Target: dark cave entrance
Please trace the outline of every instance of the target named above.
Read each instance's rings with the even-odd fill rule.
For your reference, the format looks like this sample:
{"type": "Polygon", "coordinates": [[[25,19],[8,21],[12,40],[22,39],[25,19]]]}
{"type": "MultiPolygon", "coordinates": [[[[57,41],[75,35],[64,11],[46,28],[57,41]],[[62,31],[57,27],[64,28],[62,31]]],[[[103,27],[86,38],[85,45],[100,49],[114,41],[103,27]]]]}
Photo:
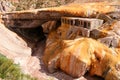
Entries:
{"type": "Polygon", "coordinates": [[[23,39],[27,42],[27,44],[32,50],[32,54],[30,55],[40,57],[42,55],[43,55],[46,43],[46,40],[49,33],[50,32],[53,30],[55,30],[61,25],[61,21],[59,20],[57,21],[50,21],[46,22],[43,24],[39,26],[31,28],[24,28],[12,27],[8,27],[8,29],[16,33],[23,39]],[[46,29],[46,25],[48,29],[48,32],[46,32],[47,30],[46,29]],[[46,30],[43,30],[44,29],[46,30]]]}
{"type": "Polygon", "coordinates": [[[43,30],[42,26],[39,26],[35,28],[21,28],[9,27],[10,30],[16,33],[23,39],[27,42],[27,44],[32,50],[32,54],[30,55],[34,56],[38,56],[37,57],[44,52],[45,43],[46,41],[46,37],[43,31],[43,30]]]}

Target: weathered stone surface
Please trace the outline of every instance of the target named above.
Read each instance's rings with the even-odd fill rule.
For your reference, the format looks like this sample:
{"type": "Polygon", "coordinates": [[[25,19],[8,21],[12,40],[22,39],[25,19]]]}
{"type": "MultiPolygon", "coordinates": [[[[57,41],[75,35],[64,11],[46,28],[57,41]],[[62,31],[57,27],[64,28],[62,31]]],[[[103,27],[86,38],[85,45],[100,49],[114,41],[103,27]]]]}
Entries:
{"type": "Polygon", "coordinates": [[[117,48],[120,46],[120,28],[119,24],[120,26],[120,21],[112,21],[111,24],[103,26],[99,29],[95,29],[90,32],[90,37],[95,39],[99,39],[97,40],[104,44],[108,46],[108,47],[112,47],[117,48]]]}
{"type": "MultiPolygon", "coordinates": [[[[95,75],[103,77],[106,80],[119,80],[119,67],[116,68],[115,65],[117,65],[119,62],[119,49],[115,49],[118,48],[119,48],[119,21],[112,21],[111,24],[107,25],[104,25],[100,28],[90,31],[90,37],[91,37],[100,41],[102,41],[100,43],[96,41],[94,40],[81,38],[79,37],[83,37],[82,33],[82,29],[78,28],[80,27],[72,26],[67,24],[61,25],[61,26],[57,28],[58,29],[49,33],[46,43],[47,44],[46,47],[44,57],[44,62],[47,66],[49,71],[51,72],[55,72],[59,68],[68,74],[74,77],[78,77],[83,75],[87,72],[86,71],[90,72],[91,75],[95,75]],[[108,44],[108,47],[106,46],[102,44],[101,43],[103,42],[103,43],[105,42],[107,46],[108,44]],[[112,46],[112,50],[111,48],[107,48],[112,46]],[[89,62],[91,63],[87,63],[87,60],[89,62]],[[74,38],[78,38],[77,40],[74,38]],[[73,61],[73,62],[70,61],[74,60],[73,61]],[[86,62],[83,61],[85,60],[86,62]],[[87,58],[86,57],[87,55],[87,58]],[[81,69],[78,69],[79,68],[81,69]],[[78,71],[79,70],[81,71],[78,71]]],[[[85,32],[84,30],[83,32],[85,32]]]]}
{"type": "Polygon", "coordinates": [[[29,74],[33,74],[33,72],[39,70],[39,60],[37,58],[33,57],[31,57],[32,51],[30,47],[28,47],[27,43],[20,37],[15,33],[7,29],[4,25],[0,23],[0,33],[1,31],[0,35],[1,39],[0,40],[0,53],[13,60],[14,60],[15,63],[20,64],[21,67],[23,72],[29,74]],[[34,68],[32,67],[34,64],[34,68]],[[37,62],[38,64],[38,65],[36,64],[37,62]]]}
{"type": "Polygon", "coordinates": [[[20,11],[16,12],[18,11],[8,13],[4,13],[2,16],[3,20],[4,19],[6,26],[10,27],[14,27],[25,28],[37,27],[41,25],[45,22],[53,20],[60,20],[60,18],[64,16],[83,17],[88,17],[95,16],[99,13],[107,13],[111,12],[116,11],[116,8],[113,6],[109,6],[109,4],[106,6],[107,3],[85,3],[83,4],[70,4],[66,6],[55,7],[51,8],[46,8],[34,10],[20,11]]]}
{"type": "MultiPolygon", "coordinates": [[[[11,31],[5,27],[5,25],[0,23],[0,39],[1,37],[0,42],[0,54],[2,54],[6,56],[7,58],[11,59],[17,64],[19,64],[22,70],[25,74],[29,74],[34,77],[37,77],[38,79],[39,80],[43,80],[51,78],[58,80],[54,77],[51,77],[49,74],[49,76],[44,73],[41,72],[45,71],[44,72],[46,71],[42,68],[44,67],[43,65],[42,58],[40,58],[40,55],[39,58],[35,56],[31,56],[33,52],[32,48],[30,46],[31,44],[34,45],[28,41],[27,43],[23,38],[24,37],[19,36],[19,35],[12,31],[11,31]]],[[[42,54],[44,50],[44,48],[45,42],[39,42],[41,43],[36,43],[40,46],[36,48],[40,48],[38,49],[40,50],[36,49],[37,50],[33,53],[38,54],[40,54],[38,55],[42,54]]],[[[61,77],[62,75],[66,77],[64,78],[68,78],[71,79],[70,77],[64,74],[60,73],[59,73],[61,77]]],[[[56,75],[58,74],[53,74],[56,75]]],[[[34,44],[36,44],[35,42],[34,44]]]]}
{"type": "Polygon", "coordinates": [[[55,21],[49,21],[43,24],[42,25],[43,31],[45,34],[49,34],[49,33],[57,28],[60,24],[59,22],[55,21]],[[59,23],[59,25],[56,24],[59,23]]]}
{"type": "Polygon", "coordinates": [[[107,32],[105,31],[103,31],[99,29],[94,29],[90,31],[90,37],[95,39],[102,38],[107,36],[107,32]]]}
{"type": "MultiPolygon", "coordinates": [[[[1,39],[0,40],[0,53],[4,55],[8,58],[13,60],[15,63],[19,64],[23,72],[29,74],[34,77],[37,77],[38,79],[39,80],[43,80],[50,79],[59,80],[63,79],[68,80],[73,80],[73,78],[69,76],[62,72],[57,72],[53,74],[48,73],[45,67],[43,62],[42,61],[42,57],[44,49],[45,43],[45,41],[42,41],[38,43],[30,43],[29,41],[27,42],[23,39],[22,38],[24,37],[22,37],[15,33],[16,32],[11,31],[4,26],[5,25],[0,23],[0,33],[1,31],[0,35],[1,39]],[[36,46],[35,47],[34,50],[30,47],[29,47],[31,44],[36,46]],[[34,56],[32,56],[30,55],[34,54],[34,56]]],[[[80,80],[87,80],[85,79],[87,78],[84,77],[80,78],[80,80]]]]}
{"type": "Polygon", "coordinates": [[[1,39],[0,40],[1,44],[0,42],[0,47],[1,47],[6,50],[9,51],[13,52],[13,55],[15,52],[15,55],[20,55],[18,54],[25,55],[29,55],[30,57],[31,53],[31,49],[28,47],[26,42],[16,34],[13,32],[9,30],[2,24],[0,24],[0,33],[1,31],[0,35],[1,39]]]}
{"type": "MultiPolygon", "coordinates": [[[[112,79],[113,80],[119,80],[119,49],[113,49],[113,50],[98,42],[94,40],[86,38],[79,38],[84,36],[89,37],[90,32],[81,28],[77,28],[76,26],[63,25],[59,27],[57,24],[61,17],[65,16],[80,17],[96,17],[97,13],[101,13],[105,14],[116,10],[117,9],[113,6],[108,6],[110,5],[105,2],[102,3],[95,3],[75,4],[70,4],[65,6],[50,8],[41,9],[24,11],[17,12],[17,11],[10,13],[3,13],[1,17],[3,19],[4,23],[7,27],[22,28],[30,28],[41,27],[41,24],[43,28],[43,32],[48,33],[49,33],[48,38],[46,42],[46,47],[44,57],[44,62],[47,66],[49,71],[53,73],[56,69],[60,69],[62,70],[68,74],[73,76],[74,77],[78,77],[82,76],[88,71],[93,75],[101,76],[108,80],[112,79]],[[51,26],[47,26],[42,23],[48,22],[46,24],[51,26]],[[47,21],[57,21],[54,23],[55,22],[50,22],[50,25],[49,22],[47,21]],[[74,39],[77,38],[79,39],[74,39]]],[[[74,79],[62,73],[56,73],[50,74],[46,72],[43,68],[45,67],[42,61],[42,56],[41,56],[44,50],[42,44],[38,42],[38,43],[33,44],[35,45],[35,49],[31,52],[31,48],[27,46],[26,42],[20,38],[19,37],[19,36],[12,32],[5,33],[6,30],[2,29],[1,32],[1,38],[3,38],[0,43],[0,49],[1,53],[12,59],[17,63],[20,63],[20,66],[23,68],[24,72],[28,73],[37,77],[41,80],[52,78],[47,75],[54,76],[59,80],[63,79],[68,80],[72,80],[74,79]],[[40,59],[40,63],[38,58],[30,56],[33,51],[34,55],[37,55],[40,59]],[[17,44],[19,43],[24,43],[22,44],[17,44]],[[10,44],[8,45],[3,45],[5,44],[10,44]],[[9,47],[12,46],[14,47],[9,47]]],[[[100,30],[98,28],[98,33],[97,32],[97,30],[95,31],[98,34],[96,40],[97,39],[100,38],[106,38],[114,35],[119,35],[119,27],[113,28],[111,25],[108,29],[108,24],[107,26],[100,30]]],[[[113,46],[116,47],[118,43],[118,39],[113,46]]],[[[84,78],[79,78],[82,79],[86,79],[84,78]]],[[[110,39],[114,41],[116,40],[110,39]]],[[[35,32],[30,32],[33,33],[35,32]]],[[[93,33],[94,34],[94,30],[93,33]]]]}
{"type": "MultiPolygon", "coordinates": [[[[117,12],[111,12],[107,14],[109,16],[113,19],[120,20],[120,12],[119,11],[117,12]]],[[[119,5],[119,7],[120,7],[120,6],[119,5]]]]}
{"type": "Polygon", "coordinates": [[[109,47],[114,47],[115,48],[119,46],[119,44],[120,38],[115,36],[108,36],[110,37],[106,37],[98,39],[99,41],[109,47]]]}
{"type": "MultiPolygon", "coordinates": [[[[80,38],[78,39],[72,40],[68,40],[60,41],[50,44],[52,45],[47,46],[43,57],[44,61],[44,62],[47,66],[50,72],[54,72],[55,70],[60,68],[62,70],[68,74],[74,77],[79,77],[85,74],[87,71],[90,72],[91,75],[95,75],[100,76],[105,78],[105,80],[119,80],[119,70],[118,72],[116,68],[115,70],[115,65],[119,63],[119,51],[115,52],[116,50],[114,52],[117,54],[113,54],[113,51],[107,47],[104,45],[92,39],[86,38],[80,38]],[[113,72],[111,72],[107,71],[109,70],[113,72]],[[109,75],[111,78],[111,79],[108,77],[109,75]]],[[[118,69],[120,68],[118,67],[117,67],[118,69]]]]}

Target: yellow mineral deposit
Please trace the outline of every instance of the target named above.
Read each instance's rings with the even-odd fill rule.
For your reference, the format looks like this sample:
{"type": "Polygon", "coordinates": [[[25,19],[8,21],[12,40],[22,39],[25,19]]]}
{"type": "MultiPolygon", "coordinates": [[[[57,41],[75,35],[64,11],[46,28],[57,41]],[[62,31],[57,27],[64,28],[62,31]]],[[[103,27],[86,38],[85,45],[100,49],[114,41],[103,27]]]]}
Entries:
{"type": "MultiPolygon", "coordinates": [[[[50,33],[45,37],[47,37],[45,49],[44,53],[43,58],[42,58],[50,73],[54,72],[58,69],[60,69],[64,72],[72,76],[73,77],[79,77],[83,76],[86,72],[90,72],[91,76],[96,75],[102,77],[106,80],[120,80],[120,42],[118,42],[118,46],[113,48],[108,47],[105,45],[96,40],[95,39],[104,38],[113,35],[112,33],[110,34],[109,35],[110,31],[117,35],[118,38],[120,32],[118,31],[119,29],[120,22],[118,21],[117,21],[110,22],[113,24],[107,25],[100,30],[99,30],[97,34],[97,38],[91,39],[93,38],[85,38],[85,36],[83,36],[83,32],[88,30],[88,34],[90,29],[86,29],[82,32],[83,28],[80,28],[80,26],[75,26],[68,24],[62,24],[53,29],[49,28],[52,31],[47,31],[50,33]]],[[[96,18],[96,17],[100,12],[100,14],[104,14],[117,11],[117,9],[113,6],[109,6],[113,3],[103,2],[99,2],[101,3],[87,3],[81,4],[78,3],[70,4],[58,7],[46,8],[33,10],[19,11],[9,12],[5,13],[1,13],[2,15],[1,19],[2,17],[5,26],[7,26],[3,28],[9,27],[14,28],[12,27],[19,28],[34,28],[39,27],[46,22],[51,21],[55,21],[56,24],[60,22],[58,22],[62,17],[66,17],[70,19],[70,17],[87,18],[96,18]]],[[[17,45],[13,45],[15,36],[9,38],[8,36],[10,32],[8,30],[7,36],[3,35],[1,35],[2,39],[1,44],[5,47],[0,48],[0,50],[5,48],[9,46],[10,49],[8,50],[7,51],[7,55],[11,55],[9,54],[8,54],[10,51],[9,50],[11,50],[16,54],[16,51],[14,51],[12,47],[12,50],[11,47],[12,46],[16,46],[17,45]],[[4,41],[10,41],[11,45],[7,45],[2,44],[3,42],[7,43],[4,41]]],[[[26,69],[26,70],[31,71],[30,69],[34,69],[33,65],[31,68],[32,62],[29,67],[28,65],[26,68],[26,64],[26,60],[24,65],[26,69]]],[[[37,75],[39,77],[42,73],[38,70],[37,75]]],[[[36,69],[31,72],[33,75],[36,71],[36,69]]],[[[19,50],[21,51],[17,53],[23,53],[24,48],[23,50],[19,50]]],[[[39,60],[33,62],[37,62],[37,65],[39,65],[39,60]]],[[[1,26],[1,31],[5,32],[4,31],[1,26]]],[[[33,53],[30,49],[30,54],[33,53]]],[[[23,46],[27,47],[29,46],[25,45],[23,46]]],[[[42,61],[40,57],[40,62],[42,61]]],[[[23,59],[23,57],[19,58],[22,59],[23,59]]],[[[22,64],[23,67],[23,63],[19,63],[22,64]]],[[[35,67],[39,69],[41,68],[35,67]]],[[[95,35],[95,33],[92,34],[95,35]]],[[[35,45],[37,44],[38,46],[37,42],[35,45]]],[[[19,56],[19,54],[18,54],[18,58],[19,56]]],[[[45,30],[44,28],[43,31],[45,30]]],[[[0,33],[3,34],[5,33],[0,33]]],[[[39,53],[40,55],[40,50],[39,53]]],[[[70,79],[65,79],[68,80],[70,79]]]]}
{"type": "Polygon", "coordinates": [[[54,71],[59,68],[65,72],[73,77],[79,77],[83,75],[88,71],[91,75],[95,75],[100,76],[105,78],[105,80],[119,80],[119,68],[120,64],[119,63],[120,58],[119,50],[116,50],[116,54],[113,54],[112,49],[111,49],[97,41],[89,38],[78,38],[80,39],[70,40],[66,40],[58,42],[53,43],[53,44],[46,48],[45,53],[43,59],[45,63],[51,72],[55,72],[54,71]]]}

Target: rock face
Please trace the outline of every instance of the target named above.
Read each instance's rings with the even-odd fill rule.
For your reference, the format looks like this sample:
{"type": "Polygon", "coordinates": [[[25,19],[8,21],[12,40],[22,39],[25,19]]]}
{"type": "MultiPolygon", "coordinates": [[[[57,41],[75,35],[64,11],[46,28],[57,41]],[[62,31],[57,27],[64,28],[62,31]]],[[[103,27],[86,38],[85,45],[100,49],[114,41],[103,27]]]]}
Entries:
{"type": "Polygon", "coordinates": [[[15,33],[9,30],[2,24],[0,24],[0,33],[1,31],[0,35],[1,39],[0,40],[0,53],[11,59],[13,59],[15,63],[20,64],[20,66],[21,66],[24,73],[32,74],[35,70],[39,69],[39,60],[37,58],[33,57],[31,57],[32,51],[30,47],[28,47],[27,43],[20,37],[15,33]],[[31,66],[35,64],[38,63],[38,66],[33,66],[37,69],[33,69],[31,66]],[[30,71],[31,68],[33,71],[30,71]]]}
{"type": "Polygon", "coordinates": [[[5,24],[6,26],[11,27],[26,28],[32,28],[37,27],[41,25],[45,22],[53,20],[60,20],[61,17],[65,16],[80,17],[92,17],[94,16],[95,18],[98,13],[107,13],[117,11],[117,8],[113,6],[110,6],[109,3],[104,3],[105,2],[101,3],[92,3],[76,4],[71,4],[64,6],[59,7],[47,8],[39,9],[35,10],[19,11],[17,13],[17,11],[10,13],[6,13],[2,15],[3,20],[4,18],[5,24]],[[105,5],[108,4],[107,6],[105,5]]]}
{"type": "MultiPolygon", "coordinates": [[[[98,39],[100,42],[100,40],[104,42],[105,41],[101,39],[104,38],[108,41],[106,41],[106,45],[109,45],[108,47],[96,41],[91,39],[87,39],[81,38],[82,36],[80,27],[72,26],[68,25],[70,24],[65,24],[58,27],[56,31],[52,31],[48,36],[46,43],[46,47],[43,59],[44,59],[44,63],[47,65],[49,72],[54,72],[59,68],[68,74],[74,77],[79,77],[83,75],[87,72],[89,72],[92,74],[90,75],[95,75],[100,76],[106,79],[107,80],[119,80],[119,76],[117,76],[119,73],[119,71],[115,69],[114,69],[117,74],[113,72],[110,72],[110,74],[107,70],[113,71],[112,69],[119,61],[119,52],[117,52],[116,54],[116,50],[108,48],[111,45],[112,47],[116,47],[119,45],[119,41],[117,37],[113,39],[112,36],[114,37],[116,37],[112,35],[110,36],[109,32],[112,34],[109,30],[114,31],[113,29],[115,28],[111,27],[113,28],[107,27],[100,30],[102,31],[96,30],[97,34],[94,35],[99,35],[98,39]],[[108,39],[107,40],[107,36],[111,38],[112,39],[108,39]],[[74,40],[72,40],[76,38],[78,38],[79,39],[74,40]],[[111,77],[108,77],[108,75],[110,76],[111,74],[111,77]],[[111,40],[114,41],[111,43],[111,40]],[[116,60],[113,59],[117,58],[116,59],[116,60]],[[105,29],[107,30],[106,32],[105,29]],[[110,60],[110,64],[109,62],[110,60]],[[111,29],[108,29],[109,28],[111,29]],[[110,41],[110,44],[109,43],[110,41]],[[103,64],[105,65],[102,65],[103,64]]],[[[119,22],[119,21],[115,22],[112,22],[114,23],[110,26],[115,26],[115,24],[117,29],[119,22]]],[[[93,31],[95,31],[94,29],[93,31]]],[[[119,49],[117,50],[119,51],[119,49]]]]}
{"type": "MultiPolygon", "coordinates": [[[[57,80],[62,79],[63,79],[63,78],[67,80],[70,79],[68,80],[73,80],[73,78],[61,72],[59,72],[52,74],[48,73],[42,61],[43,51],[44,51],[45,41],[42,41],[38,43],[30,43],[29,41],[27,42],[23,39],[24,38],[20,36],[14,32],[9,30],[9,29],[6,28],[4,24],[0,23],[0,32],[1,30],[0,37],[1,37],[0,42],[0,53],[4,55],[8,58],[13,60],[16,64],[19,64],[21,68],[24,73],[29,74],[34,77],[36,77],[39,79],[37,80],[53,79],[57,80]],[[34,44],[36,47],[33,49],[30,45],[32,44],[34,48],[34,44]],[[34,56],[32,56],[30,55],[34,54],[34,56]]],[[[81,80],[87,80],[83,77],[81,77],[81,80]]]]}
{"type": "Polygon", "coordinates": [[[108,24],[105,24],[110,22],[106,22],[104,25],[97,29],[92,29],[94,30],[90,31],[90,37],[102,42],[100,43],[96,41],[91,39],[85,38],[83,38],[82,33],[83,32],[80,26],[72,26],[69,24],[64,24],[57,28],[57,30],[52,31],[48,36],[46,43],[46,47],[43,59],[44,59],[44,63],[47,65],[49,72],[54,72],[58,69],[60,69],[62,70],[73,77],[79,77],[83,75],[87,72],[88,72],[92,75],[95,75],[103,77],[106,80],[119,80],[119,70],[116,69],[115,64],[116,66],[119,62],[119,25],[119,21],[113,21],[111,19],[111,24],[107,25],[108,24]],[[104,43],[106,45],[101,44],[102,43],[104,43]],[[108,47],[112,47],[112,49],[110,48],[108,47]]]}
{"type": "MultiPolygon", "coordinates": [[[[50,72],[54,72],[56,70],[60,68],[62,70],[73,77],[80,77],[86,73],[87,71],[90,72],[91,75],[95,75],[100,76],[105,78],[105,80],[119,80],[119,70],[116,69],[115,65],[119,64],[119,58],[120,56],[119,51],[117,52],[114,51],[114,54],[111,49],[110,49],[106,46],[92,39],[86,38],[78,38],[80,39],[71,40],[67,40],[55,42],[48,46],[46,48],[43,59],[45,64],[47,65],[48,69],[50,72]]],[[[117,68],[119,69],[118,66],[117,68]]]]}
{"type": "Polygon", "coordinates": [[[120,30],[119,29],[120,21],[113,21],[113,23],[112,21],[110,25],[106,25],[105,27],[105,25],[101,27],[103,28],[99,29],[95,29],[91,31],[91,36],[89,36],[95,39],[96,39],[102,43],[107,45],[109,47],[119,48],[120,38],[119,32],[120,30]]]}
{"type": "MultiPolygon", "coordinates": [[[[25,74],[28,74],[34,77],[37,77],[38,79],[39,80],[43,80],[48,79],[53,77],[49,76],[45,75],[47,74],[42,73],[42,71],[44,71],[42,64],[43,66],[43,64],[41,60],[42,60],[40,56],[39,57],[39,58],[35,56],[30,56],[34,53],[35,53],[42,56],[42,55],[44,48],[45,43],[46,42],[42,41],[39,43],[36,44],[40,45],[36,48],[39,48],[39,50],[37,49],[35,49],[36,51],[33,50],[33,48],[36,43],[30,43],[29,40],[27,43],[25,39],[14,32],[5,27],[5,26],[1,21],[0,26],[0,33],[1,31],[0,35],[1,39],[0,40],[0,54],[2,54],[6,56],[7,58],[11,59],[17,64],[19,64],[22,70],[25,74]],[[32,45],[33,47],[30,46],[32,45]],[[40,71],[41,70],[41,73],[40,71]]],[[[69,75],[68,78],[70,78],[69,75]]]]}
{"type": "MultiPolygon", "coordinates": [[[[83,75],[87,72],[88,72],[92,75],[96,75],[102,77],[106,80],[120,80],[119,75],[120,75],[119,68],[120,55],[119,44],[119,21],[116,21],[112,20],[115,17],[111,13],[118,10],[115,6],[111,6],[111,4],[106,5],[107,3],[108,2],[103,2],[101,3],[93,3],[75,4],[71,4],[59,7],[50,8],[46,8],[34,10],[21,11],[17,11],[9,13],[1,13],[1,17],[0,32],[1,30],[0,38],[1,36],[0,45],[0,52],[9,58],[13,59],[16,63],[20,63],[20,65],[25,73],[28,73],[36,77],[40,80],[44,79],[43,80],[51,78],[50,76],[55,76],[57,79],[62,80],[62,79],[69,80],[73,80],[73,78],[72,77],[83,77],[83,75]],[[88,29],[84,29],[80,27],[72,26],[68,24],[60,25],[61,24],[60,20],[62,16],[71,17],[80,17],[98,18],[103,19],[105,23],[102,27],[97,29],[93,29],[92,31],[88,31],[88,29]],[[99,14],[103,14],[111,16],[111,20],[101,17],[97,17],[98,15],[99,14]],[[21,37],[17,34],[9,30],[10,29],[14,29],[15,32],[22,32],[26,36],[21,37]],[[59,72],[57,73],[53,73],[57,70],[58,69],[60,69],[64,72],[72,76],[65,75],[64,73],[59,72]],[[47,73],[44,64],[45,64],[50,72],[51,72],[54,74],[52,74],[47,73]],[[30,38],[28,39],[34,39],[35,43],[31,42],[26,39],[30,38]],[[45,38],[40,37],[43,33],[47,39],[45,42],[45,38]],[[84,38],[83,35],[86,35],[86,37],[92,37],[90,38],[84,38]],[[33,36],[37,36],[37,40],[33,38],[36,38],[33,36]],[[43,65],[42,58],[45,61],[43,65]],[[104,45],[104,44],[108,45],[108,47],[104,45]],[[90,39],[93,38],[97,40],[90,39]],[[108,48],[111,47],[112,45],[112,48],[108,48]],[[45,48],[45,53],[44,51],[45,48]],[[33,55],[35,56],[30,56],[33,55]]],[[[80,80],[85,79],[83,80],[87,80],[85,78],[81,78],[80,80]]],[[[116,20],[120,20],[117,17],[116,20]]]]}
{"type": "Polygon", "coordinates": [[[4,51],[9,51],[14,54],[14,58],[16,55],[22,54],[20,55],[26,55],[30,56],[31,54],[31,49],[28,47],[26,42],[15,33],[9,30],[2,24],[0,24],[0,28],[1,34],[0,35],[1,39],[0,43],[1,41],[0,46],[2,48],[6,50],[4,51]]]}

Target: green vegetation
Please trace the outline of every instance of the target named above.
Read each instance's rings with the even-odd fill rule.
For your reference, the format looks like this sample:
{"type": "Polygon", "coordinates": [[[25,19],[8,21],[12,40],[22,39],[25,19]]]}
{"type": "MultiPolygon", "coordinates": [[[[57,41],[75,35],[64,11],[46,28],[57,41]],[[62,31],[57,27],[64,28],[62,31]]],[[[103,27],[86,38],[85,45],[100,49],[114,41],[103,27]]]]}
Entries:
{"type": "Polygon", "coordinates": [[[3,80],[38,80],[36,78],[32,78],[30,75],[25,74],[24,75],[20,69],[19,65],[18,64],[14,64],[12,60],[8,59],[4,56],[0,54],[0,78],[3,80]]]}

